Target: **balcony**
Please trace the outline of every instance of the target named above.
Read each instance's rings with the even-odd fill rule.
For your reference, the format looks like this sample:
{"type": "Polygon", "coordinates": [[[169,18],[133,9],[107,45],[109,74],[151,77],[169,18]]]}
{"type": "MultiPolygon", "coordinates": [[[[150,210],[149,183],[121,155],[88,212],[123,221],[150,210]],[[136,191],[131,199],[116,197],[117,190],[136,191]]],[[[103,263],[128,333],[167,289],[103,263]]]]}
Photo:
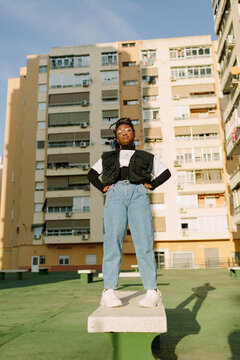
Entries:
{"type": "Polygon", "coordinates": [[[227,156],[238,155],[240,155],[240,130],[237,126],[237,128],[234,128],[232,133],[229,133],[227,138],[226,145],[226,150],[227,156]]]}
{"type": "Polygon", "coordinates": [[[202,194],[200,193],[209,194],[213,194],[218,193],[225,192],[225,185],[222,181],[221,183],[192,183],[178,184],[177,186],[177,190],[183,194],[187,193],[196,194],[202,194]]]}
{"type": "Polygon", "coordinates": [[[240,166],[238,166],[230,176],[229,181],[231,191],[236,188],[236,187],[240,182],[240,166]]]}
{"type": "Polygon", "coordinates": [[[44,243],[47,244],[71,244],[91,242],[90,230],[75,230],[71,229],[73,230],[55,230],[47,231],[45,236],[44,239],[44,243]]]}

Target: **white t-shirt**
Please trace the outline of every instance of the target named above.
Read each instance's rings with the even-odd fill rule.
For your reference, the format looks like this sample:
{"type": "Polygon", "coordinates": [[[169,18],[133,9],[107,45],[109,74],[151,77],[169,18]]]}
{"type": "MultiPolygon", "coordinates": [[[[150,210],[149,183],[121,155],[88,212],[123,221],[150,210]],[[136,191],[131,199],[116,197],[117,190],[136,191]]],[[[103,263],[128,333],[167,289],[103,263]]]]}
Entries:
{"type": "MultiPolygon", "coordinates": [[[[154,155],[153,164],[153,168],[151,172],[151,176],[152,175],[154,179],[164,172],[167,168],[159,158],[158,156],[154,155]]],[[[128,167],[129,165],[130,160],[135,151],[136,150],[120,150],[119,163],[120,161],[120,167],[128,167]]],[[[91,167],[96,171],[97,171],[99,175],[102,174],[103,169],[102,166],[102,158],[101,158],[91,167]]]]}

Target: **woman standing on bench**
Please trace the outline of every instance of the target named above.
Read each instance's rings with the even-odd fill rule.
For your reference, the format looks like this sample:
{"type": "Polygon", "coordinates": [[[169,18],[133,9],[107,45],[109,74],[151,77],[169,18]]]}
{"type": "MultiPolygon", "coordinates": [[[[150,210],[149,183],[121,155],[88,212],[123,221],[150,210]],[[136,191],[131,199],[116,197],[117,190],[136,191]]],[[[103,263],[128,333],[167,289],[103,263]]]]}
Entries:
{"type": "Polygon", "coordinates": [[[99,160],[93,165],[88,174],[88,178],[92,185],[93,185],[103,193],[107,193],[104,210],[104,227],[105,231],[104,238],[103,275],[105,288],[102,293],[101,304],[110,307],[115,307],[122,306],[122,302],[118,298],[116,293],[121,263],[121,252],[122,246],[128,223],[135,247],[139,268],[144,287],[147,291],[145,297],[139,303],[140,306],[147,307],[155,307],[160,298],[160,293],[157,288],[157,276],[154,249],[154,239],[153,224],[147,189],[153,190],[166,181],[171,175],[170,171],[165,167],[158,157],[142,150],[135,150],[134,140],[135,136],[134,126],[129,118],[121,118],[115,124],[114,134],[115,134],[114,144],[115,150],[103,154],[99,160]],[[102,181],[98,178],[102,173],[102,181]]]}

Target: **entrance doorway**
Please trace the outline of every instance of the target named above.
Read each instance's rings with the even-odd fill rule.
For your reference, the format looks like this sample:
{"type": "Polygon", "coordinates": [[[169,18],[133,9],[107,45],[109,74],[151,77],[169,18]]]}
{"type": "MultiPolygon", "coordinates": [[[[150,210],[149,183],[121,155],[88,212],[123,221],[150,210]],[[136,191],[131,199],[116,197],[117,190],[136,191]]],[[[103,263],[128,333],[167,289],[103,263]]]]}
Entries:
{"type": "Polygon", "coordinates": [[[31,265],[31,271],[34,272],[38,272],[39,270],[39,256],[32,256],[31,265]]]}

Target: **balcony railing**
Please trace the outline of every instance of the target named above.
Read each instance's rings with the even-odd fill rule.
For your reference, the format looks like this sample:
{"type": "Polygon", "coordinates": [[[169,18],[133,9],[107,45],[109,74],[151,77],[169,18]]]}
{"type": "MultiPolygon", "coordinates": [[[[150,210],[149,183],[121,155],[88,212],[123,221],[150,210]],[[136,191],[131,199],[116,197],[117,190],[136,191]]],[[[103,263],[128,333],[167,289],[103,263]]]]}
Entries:
{"type": "Polygon", "coordinates": [[[79,236],[86,234],[90,234],[90,229],[62,229],[54,230],[56,229],[50,230],[51,229],[47,230],[46,231],[46,236],[70,236],[81,235],[79,236]]]}

